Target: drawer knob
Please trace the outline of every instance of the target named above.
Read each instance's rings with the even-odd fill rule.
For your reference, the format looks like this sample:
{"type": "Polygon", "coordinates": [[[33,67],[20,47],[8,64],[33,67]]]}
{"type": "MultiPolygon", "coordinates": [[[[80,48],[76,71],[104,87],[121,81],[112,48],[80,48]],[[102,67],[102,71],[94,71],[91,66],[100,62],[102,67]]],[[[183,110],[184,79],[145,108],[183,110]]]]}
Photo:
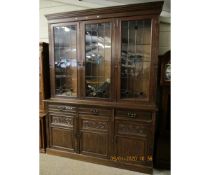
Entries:
{"type": "Polygon", "coordinates": [[[135,118],[136,117],[136,113],[130,112],[128,112],[128,117],[131,118],[135,118]]]}

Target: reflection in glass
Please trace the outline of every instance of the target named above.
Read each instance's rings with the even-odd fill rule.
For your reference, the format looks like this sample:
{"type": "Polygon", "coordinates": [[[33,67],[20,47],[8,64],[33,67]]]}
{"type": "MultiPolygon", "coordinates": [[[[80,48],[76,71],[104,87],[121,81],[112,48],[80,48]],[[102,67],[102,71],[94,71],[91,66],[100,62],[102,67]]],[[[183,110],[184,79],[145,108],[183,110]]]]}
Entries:
{"type": "Polygon", "coordinates": [[[56,82],[55,86],[56,90],[56,95],[63,96],[69,96],[76,97],[77,95],[77,65],[76,44],[76,27],[75,25],[71,25],[69,26],[62,26],[54,27],[54,39],[55,37],[54,44],[54,48],[55,68],[55,74],[56,82]]]}
{"type": "Polygon", "coordinates": [[[132,21],[123,21],[121,25],[122,34],[121,41],[122,41],[121,46],[121,98],[148,98],[149,88],[150,67],[151,55],[151,20],[134,20],[132,21]]]}
{"type": "Polygon", "coordinates": [[[85,27],[85,76],[86,92],[86,96],[89,97],[95,97],[108,98],[110,97],[110,93],[111,65],[111,24],[109,23],[100,23],[96,24],[86,24],[85,27]]]}

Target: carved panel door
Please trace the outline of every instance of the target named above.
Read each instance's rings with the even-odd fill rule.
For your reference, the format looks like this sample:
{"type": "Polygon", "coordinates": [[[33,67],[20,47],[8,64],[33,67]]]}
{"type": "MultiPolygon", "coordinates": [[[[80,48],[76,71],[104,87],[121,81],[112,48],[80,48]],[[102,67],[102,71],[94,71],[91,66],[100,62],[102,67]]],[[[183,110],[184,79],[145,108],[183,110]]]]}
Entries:
{"type": "Polygon", "coordinates": [[[75,132],[75,116],[68,115],[54,114],[51,113],[49,116],[50,138],[49,137],[50,143],[50,147],[63,150],[68,151],[74,152],[76,148],[75,145],[76,141],[75,132]]]}
{"type": "Polygon", "coordinates": [[[81,114],[79,117],[80,137],[80,153],[97,157],[108,158],[109,154],[110,140],[109,136],[110,136],[109,132],[110,130],[110,122],[108,117],[98,116],[81,114]]]}
{"type": "Polygon", "coordinates": [[[148,127],[138,122],[130,122],[123,120],[116,120],[115,125],[115,155],[111,158],[114,160],[135,164],[144,164],[151,163],[152,157],[153,156],[148,154],[148,143],[149,135],[150,131],[148,127]]]}

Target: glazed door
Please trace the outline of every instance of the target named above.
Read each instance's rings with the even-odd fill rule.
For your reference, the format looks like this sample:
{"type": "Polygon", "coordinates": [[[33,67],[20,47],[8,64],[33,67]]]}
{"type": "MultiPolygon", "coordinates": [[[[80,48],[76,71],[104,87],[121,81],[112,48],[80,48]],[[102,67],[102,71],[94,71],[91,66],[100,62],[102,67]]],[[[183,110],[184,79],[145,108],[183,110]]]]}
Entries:
{"type": "Polygon", "coordinates": [[[52,25],[51,27],[53,41],[51,42],[53,43],[52,48],[52,54],[54,54],[50,57],[54,57],[54,59],[52,63],[51,61],[51,66],[53,70],[53,72],[51,69],[51,75],[52,79],[51,82],[53,86],[51,87],[54,87],[52,92],[53,96],[66,97],[76,97],[79,95],[78,92],[78,62],[79,58],[78,51],[78,41],[79,35],[78,33],[79,27],[78,23],[69,23],[67,24],[52,25]]]}
{"type": "Polygon", "coordinates": [[[151,19],[141,19],[134,17],[136,18],[127,18],[120,20],[120,24],[119,27],[121,32],[118,36],[118,40],[120,44],[120,48],[118,54],[119,59],[118,84],[118,100],[135,101],[148,101],[150,93],[151,62],[152,40],[152,27],[151,19]]]}
{"type": "Polygon", "coordinates": [[[113,93],[112,88],[113,82],[114,80],[112,75],[113,73],[112,69],[113,45],[113,40],[114,36],[113,31],[113,22],[110,20],[97,20],[95,21],[89,21],[83,22],[81,27],[82,31],[83,43],[83,64],[84,68],[83,73],[83,97],[88,98],[111,99],[113,93]]]}

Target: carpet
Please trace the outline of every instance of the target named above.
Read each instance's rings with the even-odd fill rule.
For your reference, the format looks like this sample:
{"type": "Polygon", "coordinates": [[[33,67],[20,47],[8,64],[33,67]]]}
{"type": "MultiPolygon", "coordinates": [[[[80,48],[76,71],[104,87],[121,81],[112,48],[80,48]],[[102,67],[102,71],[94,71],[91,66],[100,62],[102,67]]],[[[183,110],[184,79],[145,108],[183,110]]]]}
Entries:
{"type": "MultiPolygon", "coordinates": [[[[40,175],[148,175],[146,174],[132,171],[111,167],[97,164],[76,160],[52,155],[44,154],[40,153],[40,175]]],[[[154,170],[153,174],[156,175],[170,175],[170,171],[164,171],[154,170]]]]}

